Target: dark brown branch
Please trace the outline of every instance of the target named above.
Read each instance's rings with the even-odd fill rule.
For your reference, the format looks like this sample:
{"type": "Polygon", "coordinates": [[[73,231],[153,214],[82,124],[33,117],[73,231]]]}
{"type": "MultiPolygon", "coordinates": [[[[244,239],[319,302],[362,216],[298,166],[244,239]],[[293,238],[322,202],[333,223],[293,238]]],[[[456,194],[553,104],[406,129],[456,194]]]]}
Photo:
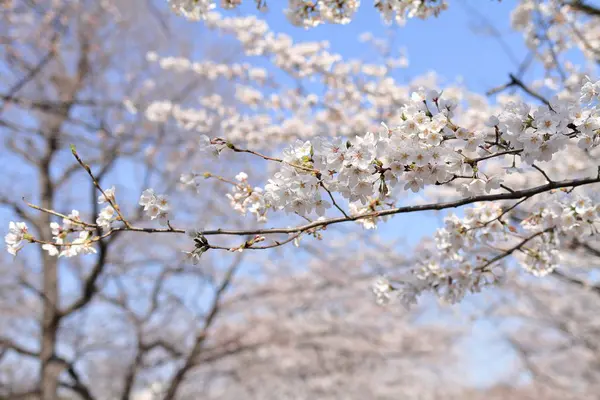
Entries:
{"type": "Polygon", "coordinates": [[[600,250],[596,248],[585,242],[582,242],[578,241],[577,244],[585,250],[591,254],[597,257],[600,257],[600,250]]]}
{"type": "MultiPolygon", "coordinates": [[[[453,201],[419,205],[405,206],[345,217],[334,218],[312,222],[307,224],[290,228],[277,228],[246,230],[230,230],[224,229],[197,231],[198,235],[208,236],[217,235],[230,235],[241,236],[275,234],[288,234],[301,233],[317,228],[324,228],[330,225],[369,218],[376,218],[390,215],[411,213],[425,211],[436,211],[459,207],[473,203],[506,200],[516,200],[529,198],[541,193],[568,187],[573,188],[600,182],[600,176],[590,178],[556,181],[528,189],[516,190],[508,189],[508,193],[473,196],[453,201]]],[[[185,230],[171,227],[167,228],[145,228],[130,226],[126,227],[114,228],[98,237],[92,238],[90,242],[96,242],[113,235],[118,232],[126,231],[148,233],[185,233],[185,230]]],[[[216,249],[230,249],[229,247],[209,246],[216,249]]],[[[32,239],[35,243],[47,243],[39,240],[32,239]]],[[[264,248],[277,247],[276,245],[264,246],[264,248]]],[[[257,249],[262,247],[247,247],[257,249]]]]}
{"type": "Polygon", "coordinates": [[[188,372],[196,365],[198,356],[200,355],[203,345],[208,335],[208,332],[220,310],[221,301],[223,295],[230,285],[234,275],[241,261],[241,256],[238,256],[226,271],[222,280],[213,297],[212,302],[202,328],[196,338],[193,347],[183,365],[176,371],[169,384],[163,400],[173,400],[175,397],[180,386],[188,372]]]}
{"type": "Polygon", "coordinates": [[[79,156],[74,146],[73,145],[71,149],[73,155],[81,166],[89,175],[94,185],[103,196],[104,198],[116,212],[120,220],[124,223],[126,227],[130,227],[129,223],[124,217],[121,212],[119,207],[116,203],[112,197],[107,196],[105,192],[100,185],[99,181],[96,177],[92,172],[90,167],[85,163],[82,160],[79,156]]]}
{"type": "Polygon", "coordinates": [[[582,0],[575,0],[572,2],[567,4],[571,7],[576,10],[593,16],[600,17],[600,8],[598,8],[583,2],[582,0]]]}
{"type": "Polygon", "coordinates": [[[553,182],[550,178],[546,172],[536,165],[534,164],[532,164],[532,167],[541,173],[544,177],[548,183],[552,183],[553,182]]]}
{"type": "Polygon", "coordinates": [[[529,242],[535,238],[544,234],[552,230],[554,228],[550,228],[543,231],[538,232],[524,239],[516,245],[506,250],[502,251],[502,253],[494,257],[490,260],[483,265],[476,268],[483,271],[493,264],[511,255],[515,252],[520,250],[529,242]]]}
{"type": "Polygon", "coordinates": [[[599,295],[600,295],[600,286],[592,285],[586,282],[565,274],[555,269],[552,273],[554,276],[563,281],[581,287],[585,289],[590,290],[599,295]]]}
{"type": "Polygon", "coordinates": [[[158,339],[150,343],[144,344],[140,346],[144,352],[148,352],[154,349],[158,348],[162,348],[174,357],[180,357],[185,356],[183,352],[173,346],[172,344],[168,343],[161,339],[158,339]]]}
{"type": "Polygon", "coordinates": [[[526,93],[532,97],[536,98],[538,100],[548,106],[550,106],[550,102],[543,96],[533,90],[526,85],[518,78],[514,74],[509,74],[509,78],[510,78],[509,82],[505,84],[490,90],[486,93],[488,96],[496,94],[503,91],[508,88],[513,87],[518,87],[522,89],[526,93]]]}
{"type": "MultiPolygon", "coordinates": [[[[348,221],[354,221],[366,218],[380,217],[384,216],[407,213],[455,208],[474,203],[479,202],[506,200],[514,200],[531,197],[551,190],[569,187],[576,187],[600,182],[600,177],[579,179],[558,181],[523,190],[518,190],[507,193],[474,196],[454,201],[420,205],[407,206],[383,210],[354,216],[335,218],[319,221],[304,225],[291,228],[257,229],[255,230],[223,230],[223,229],[200,231],[199,233],[206,236],[211,235],[246,235],[261,234],[290,233],[302,232],[313,228],[322,227],[348,221]]],[[[168,232],[171,230],[165,229],[151,230],[157,232],[168,232]]],[[[133,230],[149,232],[141,228],[133,230]]],[[[123,228],[119,230],[127,230],[123,228]]]]}
{"type": "Polygon", "coordinates": [[[15,343],[11,340],[7,338],[0,338],[0,348],[6,348],[14,351],[22,355],[35,358],[39,358],[39,352],[28,349],[22,346],[15,343]]]}
{"type": "Polygon", "coordinates": [[[116,236],[112,236],[108,242],[99,241],[98,255],[95,263],[90,273],[85,280],[83,284],[82,294],[80,298],[75,301],[64,310],[59,313],[61,318],[69,315],[81,309],[91,301],[94,294],[97,290],[96,283],[106,264],[107,260],[107,249],[109,245],[116,236]]]}
{"type": "Polygon", "coordinates": [[[69,376],[73,381],[73,384],[62,382],[59,384],[70,389],[74,391],[80,395],[84,400],[95,400],[89,389],[82,381],[81,378],[75,368],[74,364],[62,358],[58,357],[54,357],[57,363],[61,364],[67,372],[69,376]]]}
{"type": "Polygon", "coordinates": [[[323,181],[320,181],[319,183],[322,188],[327,192],[331,200],[333,205],[341,212],[343,216],[347,218],[349,217],[347,213],[338,205],[333,196],[330,190],[324,185],[323,181]]]}
{"type": "Polygon", "coordinates": [[[54,56],[55,52],[54,43],[58,37],[58,33],[55,32],[51,40],[52,44],[52,48],[47,52],[45,56],[41,58],[39,62],[29,71],[27,75],[9,89],[7,96],[3,96],[3,100],[5,101],[0,109],[0,113],[3,111],[7,103],[6,98],[9,98],[13,96],[18,92],[29,82],[34,79],[51,60],[54,56]]]}

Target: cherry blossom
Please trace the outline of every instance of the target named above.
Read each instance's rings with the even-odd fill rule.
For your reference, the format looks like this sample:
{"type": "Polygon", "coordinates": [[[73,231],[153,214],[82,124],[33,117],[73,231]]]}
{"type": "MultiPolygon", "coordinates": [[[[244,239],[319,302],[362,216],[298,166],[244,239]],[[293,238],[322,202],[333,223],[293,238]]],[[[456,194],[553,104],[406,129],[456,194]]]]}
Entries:
{"type": "Polygon", "coordinates": [[[108,202],[115,201],[115,188],[113,185],[111,188],[104,190],[104,194],[101,194],[98,198],[98,204],[103,204],[108,202]]]}
{"type": "MultiPolygon", "coordinates": [[[[287,7],[284,12],[291,24],[306,28],[311,28],[324,23],[345,24],[349,23],[360,6],[360,0],[288,0],[287,7]]],[[[404,24],[408,18],[419,18],[424,19],[438,14],[447,8],[446,0],[376,0],[373,5],[380,13],[386,23],[395,22],[399,24],[404,24]]],[[[215,0],[168,0],[169,5],[175,13],[191,20],[207,19],[209,11],[216,7],[215,0]]],[[[223,9],[232,9],[238,7],[243,0],[223,0],[219,3],[223,9]]],[[[259,0],[255,0],[259,9],[264,9],[263,2],[259,0]]]]}
{"type": "Polygon", "coordinates": [[[145,190],[142,194],[139,201],[139,205],[143,206],[147,216],[150,217],[151,220],[158,219],[162,226],[168,224],[168,215],[170,208],[167,196],[163,195],[159,195],[155,194],[154,190],[150,188],[145,190]]]}
{"type": "Polygon", "coordinates": [[[96,223],[101,227],[105,229],[110,229],[112,222],[116,220],[117,214],[114,208],[109,205],[102,209],[97,218],[96,223]]]}
{"type": "Polygon", "coordinates": [[[7,246],[7,252],[15,256],[22,247],[22,242],[27,238],[28,234],[28,229],[27,225],[23,222],[15,222],[11,221],[9,224],[9,230],[5,237],[5,242],[7,246]]]}

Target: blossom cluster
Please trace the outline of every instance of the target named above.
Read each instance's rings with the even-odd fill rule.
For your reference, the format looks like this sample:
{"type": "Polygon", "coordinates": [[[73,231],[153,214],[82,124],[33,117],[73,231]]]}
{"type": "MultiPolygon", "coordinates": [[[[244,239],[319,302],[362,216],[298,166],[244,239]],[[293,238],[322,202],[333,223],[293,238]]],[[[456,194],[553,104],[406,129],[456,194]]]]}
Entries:
{"type": "Polygon", "coordinates": [[[391,217],[389,216],[376,216],[376,211],[383,210],[386,204],[379,199],[373,199],[365,206],[358,203],[350,203],[349,206],[350,215],[355,216],[371,215],[360,218],[356,221],[363,226],[363,228],[368,230],[377,228],[377,221],[385,221],[391,217]]]}
{"type": "Polygon", "coordinates": [[[263,190],[258,187],[252,187],[248,182],[248,174],[241,172],[234,177],[239,183],[233,185],[232,193],[227,193],[227,196],[230,201],[231,207],[238,212],[243,215],[249,212],[255,215],[258,222],[266,222],[267,218],[266,214],[268,209],[263,194],[262,196],[263,190]]]}
{"type": "Polygon", "coordinates": [[[480,292],[484,287],[501,282],[505,275],[506,260],[509,255],[513,255],[523,269],[535,276],[544,276],[552,272],[561,262],[561,249],[574,240],[582,240],[598,233],[600,225],[600,207],[588,198],[559,192],[533,207],[530,213],[517,225],[508,224],[508,214],[513,208],[504,208],[497,202],[478,203],[473,207],[466,209],[462,218],[453,214],[446,217],[444,227],[437,230],[435,237],[435,248],[416,259],[417,266],[405,276],[391,281],[386,278],[380,278],[372,285],[379,304],[397,300],[407,306],[416,302],[418,296],[427,291],[433,291],[446,302],[457,303],[469,292],[480,292]]]}
{"type": "MultiPolygon", "coordinates": [[[[98,204],[107,204],[98,214],[95,225],[83,221],[78,210],[74,210],[62,219],[62,224],[51,222],[50,226],[53,242],[46,242],[35,239],[28,231],[27,225],[23,222],[9,222],[9,232],[5,237],[8,253],[15,255],[22,247],[23,242],[27,240],[41,243],[43,249],[47,251],[50,256],[71,257],[81,254],[97,253],[92,244],[99,239],[93,236],[93,231],[97,228],[107,231],[111,229],[114,223],[121,220],[119,214],[115,196],[115,186],[103,191],[97,200],[98,204]],[[72,241],[68,240],[71,235],[77,235],[72,241]]],[[[147,189],[141,195],[139,203],[143,207],[146,214],[151,220],[158,219],[161,224],[168,225],[170,205],[166,196],[155,194],[153,189],[147,189]]]]}
{"type": "Polygon", "coordinates": [[[73,257],[79,255],[92,254],[96,253],[96,249],[92,245],[91,239],[93,234],[82,221],[78,210],[72,210],[72,212],[65,216],[62,220],[62,224],[55,222],[51,222],[50,225],[53,243],[42,243],[42,249],[46,250],[50,256],[67,257],[73,257]],[[73,240],[69,240],[70,236],[75,236],[73,240]]]}
{"type": "Polygon", "coordinates": [[[389,23],[393,21],[402,25],[410,18],[416,18],[425,19],[434,16],[438,16],[440,12],[448,8],[446,0],[375,0],[375,6],[380,12],[384,20],[389,23]]]}
{"type": "Polygon", "coordinates": [[[576,47],[587,58],[591,60],[597,60],[597,49],[600,44],[598,24],[596,18],[590,18],[584,6],[578,8],[576,2],[567,2],[559,0],[523,0],[518,3],[511,16],[512,27],[516,30],[522,32],[527,46],[537,57],[548,71],[552,71],[556,77],[566,81],[566,85],[572,84],[570,71],[561,71],[558,60],[564,54],[576,47]]]}
{"type": "Polygon", "coordinates": [[[560,250],[563,242],[568,243],[574,239],[584,239],[597,234],[600,222],[600,205],[593,203],[589,198],[564,195],[560,198],[550,201],[541,202],[534,207],[530,215],[521,222],[522,228],[529,233],[544,233],[536,237],[526,252],[519,253],[518,258],[524,269],[537,276],[543,276],[552,272],[558,265],[560,261],[560,250]]]}
{"type": "Polygon", "coordinates": [[[116,221],[117,213],[113,206],[116,200],[115,197],[115,188],[114,186],[104,191],[104,193],[99,196],[97,200],[98,204],[102,204],[109,203],[101,211],[98,216],[95,223],[104,229],[110,229],[114,221],[116,221]]]}
{"type": "MultiPolygon", "coordinates": [[[[45,244],[41,247],[46,250],[52,256],[59,256],[72,257],[81,254],[92,254],[97,252],[92,246],[90,240],[92,233],[84,227],[78,210],[73,210],[62,221],[62,226],[56,222],[49,223],[55,244],[45,244]],[[70,243],[66,240],[71,233],[77,234],[77,238],[71,241],[70,243]],[[64,245],[60,251],[59,249],[61,245],[64,245]]],[[[114,196],[114,188],[104,193],[110,196],[114,196]]],[[[100,202],[107,199],[103,196],[97,200],[100,202]]]]}
{"type": "Polygon", "coordinates": [[[73,257],[82,254],[95,254],[96,250],[92,245],[91,239],[92,233],[89,231],[80,231],[78,237],[69,243],[64,241],[58,236],[54,236],[55,244],[49,244],[49,243],[42,245],[42,248],[47,251],[49,255],[61,257],[73,257]],[[65,245],[61,251],[57,246],[65,245]]]}
{"type": "Polygon", "coordinates": [[[468,292],[480,292],[484,287],[499,283],[504,276],[504,266],[500,264],[488,264],[489,246],[494,246],[505,239],[510,230],[501,219],[503,211],[497,203],[479,203],[474,206],[465,210],[465,215],[462,219],[453,214],[446,217],[444,227],[437,230],[435,237],[436,251],[424,255],[417,260],[417,267],[412,271],[413,277],[405,282],[399,295],[403,296],[406,304],[414,303],[419,294],[427,290],[434,290],[436,294],[446,302],[453,303],[460,301],[468,292]]]}
{"type": "Polygon", "coordinates": [[[215,8],[215,4],[213,0],[168,0],[171,10],[178,15],[181,15],[188,19],[193,20],[197,20],[204,19],[207,13],[211,10],[215,8]]]}
{"type": "Polygon", "coordinates": [[[233,63],[229,64],[217,63],[211,61],[193,62],[184,57],[160,57],[156,52],[151,52],[146,55],[147,62],[157,63],[161,69],[178,73],[192,72],[197,75],[212,81],[220,78],[231,79],[235,78],[245,82],[254,82],[260,84],[265,84],[269,78],[268,72],[263,68],[250,65],[246,63],[233,63]]]}
{"type": "Polygon", "coordinates": [[[161,225],[167,225],[169,216],[170,205],[166,195],[157,195],[152,188],[144,190],[139,200],[139,205],[143,206],[146,214],[151,220],[158,219],[161,225]]]}
{"type": "MultiPolygon", "coordinates": [[[[289,21],[294,25],[306,28],[311,28],[324,23],[347,24],[352,20],[360,5],[360,0],[288,0],[288,4],[284,12],[289,21]]],[[[436,16],[447,7],[446,0],[375,0],[374,6],[381,14],[385,22],[390,23],[394,21],[400,24],[404,24],[407,18],[419,18],[424,19],[431,16],[436,16]]],[[[191,20],[206,19],[210,11],[216,7],[215,0],[168,0],[169,5],[175,13],[191,20]]],[[[243,0],[221,0],[221,6],[225,9],[231,9],[240,6],[243,0]]],[[[264,9],[263,1],[255,0],[259,9],[264,9]]]]}
{"type": "MultiPolygon", "coordinates": [[[[284,151],[279,170],[270,178],[263,191],[255,191],[254,201],[260,200],[260,206],[307,216],[313,213],[321,217],[332,205],[331,196],[338,195],[347,200],[355,212],[374,203],[394,203],[394,196],[400,192],[418,192],[428,185],[441,185],[451,182],[462,182],[458,188],[463,196],[480,195],[502,189],[502,178],[485,174],[484,161],[509,153],[518,155],[524,163],[530,165],[537,161],[549,161],[572,140],[577,140],[579,145],[592,146],[597,145],[598,127],[597,93],[592,97],[589,93],[595,84],[586,81],[583,86],[580,101],[573,102],[554,99],[549,106],[532,107],[524,103],[508,103],[497,116],[490,117],[484,128],[478,131],[458,127],[452,122],[456,105],[454,101],[444,99],[443,93],[423,90],[413,93],[410,102],[401,108],[402,122],[391,129],[385,125],[378,131],[348,139],[338,138],[317,138],[311,141],[298,141],[284,151]]],[[[205,139],[202,151],[216,154],[220,150],[214,146],[227,147],[226,143],[205,139]]]]}
{"type": "Polygon", "coordinates": [[[319,0],[315,1],[295,0],[289,0],[287,9],[284,11],[290,23],[296,26],[307,28],[311,28],[319,25],[323,23],[328,23],[345,24],[349,23],[356,12],[360,4],[360,0],[319,0]]]}
{"type": "MultiPolygon", "coordinates": [[[[225,106],[222,98],[214,95],[201,98],[198,107],[182,106],[171,100],[159,100],[146,105],[145,115],[151,122],[162,123],[173,120],[184,130],[222,136],[228,139],[250,143],[254,146],[287,142],[296,139],[336,134],[353,135],[375,128],[384,115],[389,122],[396,117],[398,107],[406,101],[409,93],[406,86],[398,84],[391,76],[394,69],[406,66],[407,60],[402,50],[396,58],[396,51],[382,48],[369,38],[370,42],[386,61],[382,64],[367,63],[356,59],[345,60],[341,55],[328,51],[328,42],[307,42],[295,43],[291,36],[271,31],[266,22],[253,16],[225,18],[216,13],[210,13],[205,23],[209,29],[233,36],[242,46],[247,56],[266,58],[274,67],[297,81],[318,81],[324,86],[321,95],[298,89],[298,85],[290,85],[284,78],[281,82],[263,68],[246,63],[222,64],[209,61],[195,62],[182,57],[161,57],[154,53],[148,53],[148,60],[163,69],[180,75],[193,74],[208,80],[222,79],[234,82],[236,106],[225,106]]],[[[423,84],[424,79],[416,78],[423,84]]]]}
{"type": "Polygon", "coordinates": [[[9,224],[9,230],[5,237],[5,241],[7,248],[9,254],[16,255],[18,251],[22,248],[22,244],[28,234],[28,229],[27,225],[23,222],[13,222],[12,220],[9,224]]]}

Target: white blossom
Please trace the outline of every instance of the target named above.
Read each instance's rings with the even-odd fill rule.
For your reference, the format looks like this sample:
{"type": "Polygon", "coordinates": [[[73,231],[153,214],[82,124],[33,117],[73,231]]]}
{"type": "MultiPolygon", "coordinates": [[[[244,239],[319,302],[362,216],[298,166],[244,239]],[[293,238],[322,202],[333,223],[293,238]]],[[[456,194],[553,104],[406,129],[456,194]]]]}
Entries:
{"type": "Polygon", "coordinates": [[[104,194],[101,194],[98,198],[98,204],[102,204],[108,202],[114,202],[115,200],[115,188],[113,185],[111,188],[104,190],[104,194]]]}
{"type": "Polygon", "coordinates": [[[151,220],[158,219],[162,225],[166,225],[168,221],[170,206],[167,195],[157,195],[152,188],[144,190],[139,200],[139,205],[143,206],[144,210],[146,214],[151,220]]]}
{"type": "Polygon", "coordinates": [[[22,248],[22,243],[25,239],[28,234],[28,229],[27,225],[23,222],[15,222],[11,221],[9,224],[9,230],[5,237],[5,242],[7,246],[7,250],[11,255],[16,255],[18,251],[22,248]]]}

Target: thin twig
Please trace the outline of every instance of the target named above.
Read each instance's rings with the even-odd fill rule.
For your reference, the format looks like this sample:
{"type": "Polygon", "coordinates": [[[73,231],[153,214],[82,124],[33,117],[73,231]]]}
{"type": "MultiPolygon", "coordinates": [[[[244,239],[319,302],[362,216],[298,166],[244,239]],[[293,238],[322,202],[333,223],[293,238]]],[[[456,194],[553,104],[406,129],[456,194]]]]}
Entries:
{"type": "MultiPolygon", "coordinates": [[[[227,142],[226,145],[228,148],[235,152],[242,153],[248,153],[256,156],[268,161],[272,161],[280,163],[286,164],[294,168],[295,168],[310,172],[319,173],[319,171],[313,168],[308,167],[291,163],[279,158],[270,157],[252,150],[246,149],[241,149],[237,147],[231,143],[227,142]]],[[[221,140],[220,138],[216,140],[221,140]]]]}
{"type": "Polygon", "coordinates": [[[537,170],[544,176],[548,183],[552,183],[553,182],[549,177],[546,172],[537,166],[538,165],[532,164],[532,167],[537,170]]]}
{"type": "Polygon", "coordinates": [[[79,164],[83,167],[91,178],[94,185],[101,193],[105,199],[117,213],[120,219],[125,225],[128,228],[132,228],[129,222],[125,219],[120,210],[118,206],[111,197],[107,196],[105,192],[101,187],[96,178],[92,172],[90,167],[82,161],[77,152],[75,146],[71,146],[72,153],[75,158],[79,164]]]}
{"type": "Polygon", "coordinates": [[[320,186],[327,192],[333,204],[344,216],[344,217],[349,218],[348,214],[338,205],[329,189],[324,185],[323,181],[319,181],[320,186]]]}
{"type": "Polygon", "coordinates": [[[511,248],[506,250],[501,254],[493,258],[480,267],[476,268],[483,271],[493,264],[507,257],[516,251],[520,250],[530,241],[537,237],[554,229],[555,228],[550,228],[543,231],[538,232],[531,236],[526,238],[516,245],[511,248]]]}
{"type": "Polygon", "coordinates": [[[57,216],[70,221],[75,224],[91,228],[97,228],[98,226],[97,224],[93,224],[72,218],[64,214],[51,210],[38,206],[27,201],[23,197],[23,200],[27,206],[36,210],[44,212],[52,215],[57,216]]]}
{"type": "Polygon", "coordinates": [[[513,87],[518,87],[522,89],[526,93],[540,101],[546,105],[550,107],[550,102],[543,96],[533,90],[526,85],[518,78],[514,74],[509,74],[510,81],[509,82],[498,87],[494,88],[485,93],[489,96],[503,91],[508,88],[513,87]]]}

